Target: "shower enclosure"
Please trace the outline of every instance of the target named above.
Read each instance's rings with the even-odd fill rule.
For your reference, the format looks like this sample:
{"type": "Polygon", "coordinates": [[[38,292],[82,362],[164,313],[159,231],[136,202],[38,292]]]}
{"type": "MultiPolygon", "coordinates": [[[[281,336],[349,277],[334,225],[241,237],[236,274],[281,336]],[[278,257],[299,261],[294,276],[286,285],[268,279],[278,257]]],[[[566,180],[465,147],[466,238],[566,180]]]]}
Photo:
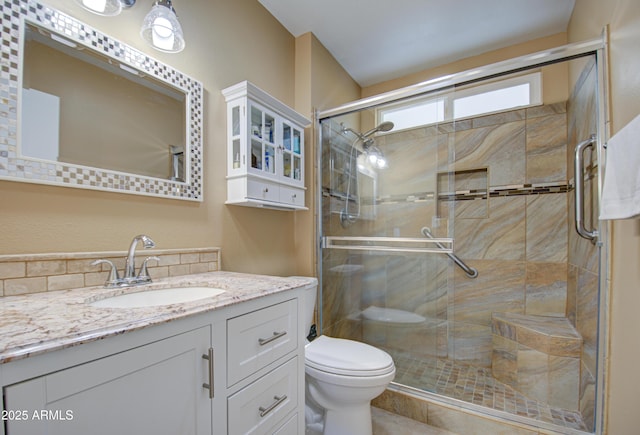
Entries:
{"type": "Polygon", "coordinates": [[[603,322],[602,260],[607,256],[606,228],[598,228],[597,214],[604,117],[602,42],[598,41],[551,50],[543,55],[527,56],[319,113],[319,227],[321,232],[319,252],[320,299],[319,322],[323,334],[366,342],[390,352],[398,369],[393,388],[527,424],[561,431],[596,432],[602,400],[603,322]],[[589,241],[575,231],[576,219],[594,235],[589,241]],[[515,100],[505,100],[505,92],[522,92],[515,100]],[[574,174],[577,158],[580,174],[574,174]],[[575,185],[582,187],[577,198],[575,185]]]}

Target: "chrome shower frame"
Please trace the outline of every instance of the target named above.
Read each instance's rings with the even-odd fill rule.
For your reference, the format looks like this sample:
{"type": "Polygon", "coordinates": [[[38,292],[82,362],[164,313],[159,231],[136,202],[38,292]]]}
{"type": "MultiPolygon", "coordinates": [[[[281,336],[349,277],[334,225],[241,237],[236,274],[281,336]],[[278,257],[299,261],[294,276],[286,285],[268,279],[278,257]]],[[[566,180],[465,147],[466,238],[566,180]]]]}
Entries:
{"type": "MultiPolygon", "coordinates": [[[[318,166],[322,156],[322,131],[320,122],[325,119],[347,114],[424,94],[434,93],[449,87],[473,83],[519,71],[552,64],[586,56],[595,55],[598,80],[598,130],[594,144],[598,158],[598,189],[597,196],[599,201],[604,176],[605,144],[609,137],[608,79],[608,29],[605,27],[600,38],[569,44],[477,68],[433,79],[403,88],[358,100],[333,108],[316,112],[314,118],[316,129],[316,149],[318,166]]],[[[601,220],[597,224],[598,239],[596,243],[600,252],[599,271],[598,348],[595,417],[595,434],[604,433],[606,383],[607,367],[607,349],[609,341],[607,325],[610,294],[609,284],[610,262],[609,244],[602,241],[608,241],[610,230],[610,222],[601,220]]],[[[436,402],[467,409],[474,413],[501,418],[505,417],[498,412],[478,405],[462,403],[454,399],[416,389],[412,387],[391,383],[390,389],[425,398],[436,402]]],[[[318,313],[318,326],[322,332],[322,238],[323,234],[322,221],[322,195],[316,195],[316,213],[317,225],[316,244],[317,274],[319,282],[318,313]]],[[[316,180],[316,191],[321,193],[322,171],[318,170],[316,180]]],[[[510,419],[529,425],[528,419],[510,415],[510,419]]],[[[540,428],[545,429],[548,424],[541,422],[540,428]]],[[[553,426],[549,425],[548,429],[553,430],[553,426]]]]}

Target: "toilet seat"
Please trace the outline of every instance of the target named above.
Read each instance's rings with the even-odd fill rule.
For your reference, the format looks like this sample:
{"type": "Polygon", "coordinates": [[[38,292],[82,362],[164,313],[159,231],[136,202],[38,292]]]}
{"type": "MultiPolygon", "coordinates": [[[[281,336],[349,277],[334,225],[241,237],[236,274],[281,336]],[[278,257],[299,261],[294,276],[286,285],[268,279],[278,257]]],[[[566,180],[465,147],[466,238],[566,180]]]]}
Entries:
{"type": "Polygon", "coordinates": [[[378,348],[356,341],[329,337],[322,335],[305,347],[305,363],[306,367],[329,374],[356,377],[375,377],[387,375],[395,371],[395,367],[391,356],[378,348]]]}
{"type": "Polygon", "coordinates": [[[362,311],[361,315],[365,320],[369,320],[387,324],[405,324],[410,325],[422,323],[426,321],[426,318],[416,313],[392,308],[384,308],[372,305],[362,311]]]}

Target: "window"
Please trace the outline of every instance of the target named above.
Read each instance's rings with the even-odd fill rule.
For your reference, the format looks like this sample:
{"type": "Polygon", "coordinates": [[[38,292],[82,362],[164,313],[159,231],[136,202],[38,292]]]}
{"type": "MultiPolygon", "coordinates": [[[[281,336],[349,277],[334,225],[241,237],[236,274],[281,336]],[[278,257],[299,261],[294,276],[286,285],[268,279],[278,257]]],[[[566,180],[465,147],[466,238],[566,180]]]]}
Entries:
{"type": "Polygon", "coordinates": [[[430,99],[430,100],[409,104],[405,103],[394,108],[385,109],[381,111],[382,117],[381,121],[390,121],[394,123],[394,130],[398,130],[412,128],[420,125],[431,124],[444,121],[444,99],[430,99]]]}
{"type": "Polygon", "coordinates": [[[537,72],[530,74],[496,81],[437,96],[430,96],[394,104],[378,109],[379,122],[390,121],[395,124],[394,131],[486,114],[542,104],[541,73],[537,72]]]}

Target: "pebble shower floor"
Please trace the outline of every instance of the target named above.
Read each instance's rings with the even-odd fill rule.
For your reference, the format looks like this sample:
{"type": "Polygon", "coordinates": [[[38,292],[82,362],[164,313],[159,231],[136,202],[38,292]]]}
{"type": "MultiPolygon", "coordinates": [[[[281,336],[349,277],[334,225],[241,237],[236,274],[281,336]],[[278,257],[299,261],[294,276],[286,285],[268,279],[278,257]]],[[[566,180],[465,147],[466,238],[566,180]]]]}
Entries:
{"type": "Polygon", "coordinates": [[[527,417],[564,427],[586,431],[587,428],[579,412],[550,407],[544,403],[528,398],[510,387],[494,379],[490,369],[472,366],[446,359],[439,358],[421,359],[414,358],[408,353],[388,350],[394,360],[396,367],[396,376],[394,382],[405,385],[411,385],[437,394],[521,416],[527,417]]]}

